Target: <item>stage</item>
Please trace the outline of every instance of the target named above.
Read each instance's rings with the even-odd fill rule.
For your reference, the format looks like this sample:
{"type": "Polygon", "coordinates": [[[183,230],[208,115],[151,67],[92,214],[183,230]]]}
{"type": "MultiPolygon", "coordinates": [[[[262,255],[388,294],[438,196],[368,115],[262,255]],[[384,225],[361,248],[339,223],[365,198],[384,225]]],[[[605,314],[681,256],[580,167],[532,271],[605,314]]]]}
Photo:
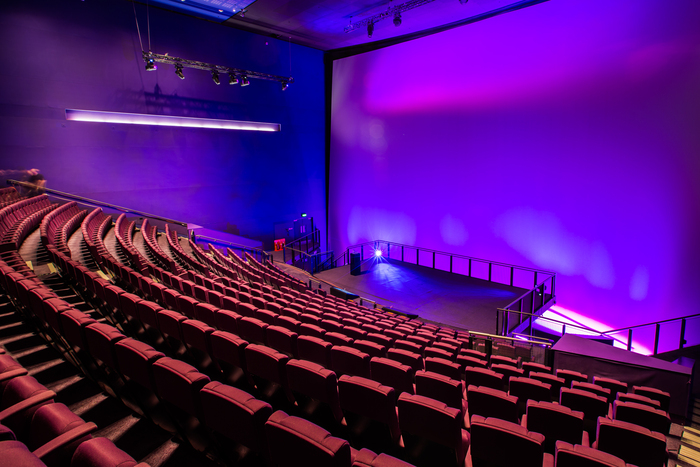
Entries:
{"type": "Polygon", "coordinates": [[[349,265],[315,274],[317,279],[375,301],[380,305],[390,307],[406,313],[417,314],[421,319],[444,324],[457,328],[490,333],[494,333],[496,329],[496,309],[507,305],[527,290],[509,286],[391,259],[375,258],[364,260],[361,275],[351,276],[349,265]]]}

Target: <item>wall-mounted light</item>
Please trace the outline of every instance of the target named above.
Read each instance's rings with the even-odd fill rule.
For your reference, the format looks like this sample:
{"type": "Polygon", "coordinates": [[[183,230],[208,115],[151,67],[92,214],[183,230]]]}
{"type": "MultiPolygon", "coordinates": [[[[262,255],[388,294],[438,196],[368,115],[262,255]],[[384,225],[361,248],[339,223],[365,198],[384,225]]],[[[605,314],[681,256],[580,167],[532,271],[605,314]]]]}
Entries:
{"type": "Polygon", "coordinates": [[[277,132],[281,131],[281,125],[276,123],[270,123],[230,120],[184,117],[175,116],[129,113],[71,109],[66,109],[66,119],[70,121],[111,123],[124,124],[147,125],[181,127],[256,131],[277,132]]]}

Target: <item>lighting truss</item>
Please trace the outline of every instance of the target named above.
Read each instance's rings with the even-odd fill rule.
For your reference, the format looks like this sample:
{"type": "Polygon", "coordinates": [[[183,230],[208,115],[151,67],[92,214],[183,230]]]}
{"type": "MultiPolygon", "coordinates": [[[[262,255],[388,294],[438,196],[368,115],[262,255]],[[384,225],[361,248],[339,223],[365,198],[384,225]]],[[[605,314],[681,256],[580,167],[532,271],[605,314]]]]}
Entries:
{"type": "Polygon", "coordinates": [[[236,81],[240,79],[241,83],[248,83],[248,79],[259,79],[281,83],[283,90],[287,88],[294,81],[293,77],[286,77],[247,70],[180,58],[167,55],[154,53],[149,51],[142,51],[142,56],[147,66],[155,62],[173,65],[178,69],[189,68],[207,71],[211,73],[226,74],[230,77],[234,77],[236,81]]]}
{"type": "Polygon", "coordinates": [[[402,13],[424,5],[432,2],[435,0],[411,0],[388,8],[384,11],[355,23],[350,24],[344,28],[344,32],[348,33],[360,28],[368,28],[369,25],[388,18],[394,18],[397,14],[399,15],[402,13]]]}

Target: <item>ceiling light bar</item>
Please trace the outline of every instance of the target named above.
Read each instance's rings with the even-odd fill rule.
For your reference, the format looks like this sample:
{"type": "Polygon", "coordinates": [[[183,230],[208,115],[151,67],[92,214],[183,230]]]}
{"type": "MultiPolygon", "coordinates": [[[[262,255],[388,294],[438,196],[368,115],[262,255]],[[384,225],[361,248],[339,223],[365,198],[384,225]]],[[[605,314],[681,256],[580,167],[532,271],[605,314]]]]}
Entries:
{"type": "Polygon", "coordinates": [[[216,83],[219,74],[227,74],[231,77],[244,76],[243,85],[247,85],[250,79],[258,79],[277,82],[283,85],[288,85],[294,82],[293,77],[286,77],[230,67],[180,58],[167,55],[154,53],[149,51],[142,51],[142,56],[146,64],[146,70],[155,69],[155,63],[162,63],[174,65],[180,69],[185,68],[190,68],[208,71],[213,75],[217,75],[216,83]]]}
{"type": "Polygon", "coordinates": [[[348,33],[360,28],[367,28],[368,36],[371,38],[375,23],[381,20],[398,17],[398,21],[395,19],[394,24],[398,27],[401,23],[401,18],[400,14],[418,7],[425,5],[434,1],[435,0],[411,0],[394,6],[390,6],[384,11],[355,23],[351,23],[344,28],[344,32],[348,33]]]}
{"type": "Polygon", "coordinates": [[[186,117],[131,113],[70,109],[65,109],[66,119],[70,121],[111,123],[181,127],[257,131],[277,132],[281,131],[281,125],[277,123],[270,123],[230,120],[186,117]]]}

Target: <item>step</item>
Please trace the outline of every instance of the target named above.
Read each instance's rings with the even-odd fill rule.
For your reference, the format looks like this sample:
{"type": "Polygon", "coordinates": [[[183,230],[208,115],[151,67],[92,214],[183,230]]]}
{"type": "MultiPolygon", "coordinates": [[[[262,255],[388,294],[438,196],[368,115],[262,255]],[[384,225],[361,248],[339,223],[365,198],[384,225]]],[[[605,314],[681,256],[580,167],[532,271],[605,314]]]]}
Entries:
{"type": "Polygon", "coordinates": [[[678,461],[684,462],[693,466],[700,467],[700,451],[695,450],[684,445],[679,447],[678,454],[678,461]]]}
{"type": "Polygon", "coordinates": [[[685,430],[681,437],[681,443],[686,444],[691,447],[698,449],[700,449],[700,435],[695,434],[685,430]]]}

